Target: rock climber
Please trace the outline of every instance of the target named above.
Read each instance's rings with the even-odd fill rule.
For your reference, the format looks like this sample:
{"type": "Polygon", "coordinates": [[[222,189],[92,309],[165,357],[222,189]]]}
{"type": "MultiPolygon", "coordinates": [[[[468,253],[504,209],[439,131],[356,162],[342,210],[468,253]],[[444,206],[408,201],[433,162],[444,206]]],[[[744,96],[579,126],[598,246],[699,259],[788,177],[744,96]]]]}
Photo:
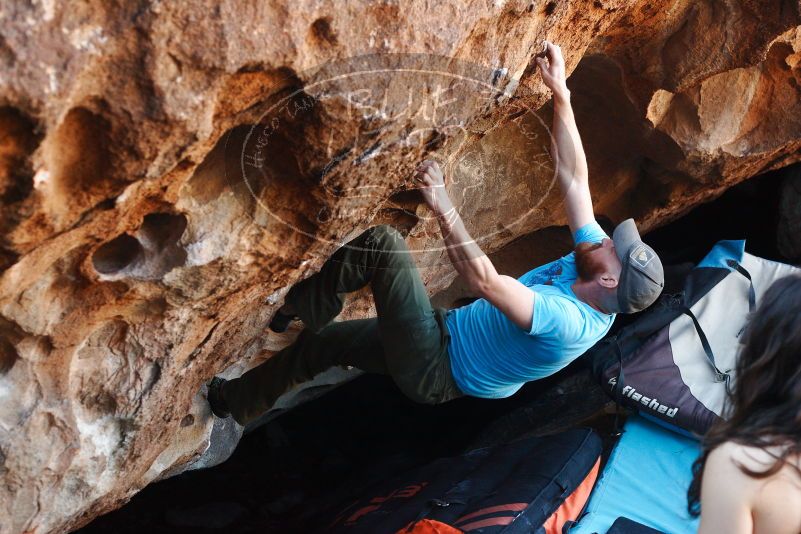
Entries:
{"type": "Polygon", "coordinates": [[[595,220],[590,194],[587,164],[571,105],[561,47],[545,41],[543,57],[535,57],[545,85],[552,91],[554,113],[551,148],[575,247],[569,255],[535,268],[518,279],[500,274],[468,233],[447,192],[443,173],[436,161],[422,161],[413,178],[436,217],[452,264],[479,300],[452,310],[433,307],[402,236],[390,226],[372,227],[336,251],[317,273],[292,287],[269,327],[282,332],[292,319],[299,318],[305,327],[294,342],[257,367],[230,381],[215,376],[209,384],[208,399],[213,413],[245,425],[270,408],[283,392],[333,366],[353,366],[365,371],[390,375],[401,391],[415,402],[437,404],[465,395],[484,398],[502,398],[512,395],[527,382],[547,377],[568,365],[607,333],[617,313],[640,312],[655,301],[664,287],[663,267],[655,251],[642,241],[632,218],[617,225],[610,239],[595,220]],[[370,285],[378,317],[332,322],[343,307],[343,295],[370,285]]]}

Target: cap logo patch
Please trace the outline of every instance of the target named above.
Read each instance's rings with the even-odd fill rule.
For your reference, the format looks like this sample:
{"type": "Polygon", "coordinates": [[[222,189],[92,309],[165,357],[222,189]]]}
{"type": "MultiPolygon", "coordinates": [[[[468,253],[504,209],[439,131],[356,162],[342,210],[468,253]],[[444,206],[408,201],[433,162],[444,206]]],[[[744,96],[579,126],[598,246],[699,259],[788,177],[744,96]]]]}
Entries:
{"type": "Polygon", "coordinates": [[[639,245],[630,255],[631,260],[642,268],[645,268],[655,256],[655,255],[642,245],[639,245]]]}

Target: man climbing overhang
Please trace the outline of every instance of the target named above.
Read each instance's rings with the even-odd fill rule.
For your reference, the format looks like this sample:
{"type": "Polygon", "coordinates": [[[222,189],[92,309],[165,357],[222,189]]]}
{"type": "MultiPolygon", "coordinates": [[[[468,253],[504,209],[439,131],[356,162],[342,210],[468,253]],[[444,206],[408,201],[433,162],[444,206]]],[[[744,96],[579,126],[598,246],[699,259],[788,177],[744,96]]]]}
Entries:
{"type": "Polygon", "coordinates": [[[441,403],[463,395],[496,399],[512,395],[526,382],[546,377],[565,367],[607,333],[617,313],[639,312],[655,301],[665,284],[662,263],[652,248],[643,243],[632,218],[617,226],[611,239],[595,221],[589,188],[587,163],[572,110],[561,48],[545,41],[543,56],[536,58],[544,83],[553,93],[552,151],[575,248],[569,255],[533,269],[517,279],[500,274],[468,233],[447,192],[444,175],[437,162],[426,160],[417,167],[414,178],[439,223],[451,262],[479,300],[451,311],[433,307],[403,237],[390,226],[374,226],[335,252],[316,274],[292,287],[270,326],[281,332],[295,316],[306,325],[296,341],[241,377],[230,381],[215,378],[210,382],[208,398],[214,415],[232,418],[245,425],[270,408],[282,393],[334,365],[350,365],[368,372],[388,374],[408,397],[420,403],[441,403]],[[343,306],[343,295],[371,285],[378,317],[333,323],[343,306]]]}

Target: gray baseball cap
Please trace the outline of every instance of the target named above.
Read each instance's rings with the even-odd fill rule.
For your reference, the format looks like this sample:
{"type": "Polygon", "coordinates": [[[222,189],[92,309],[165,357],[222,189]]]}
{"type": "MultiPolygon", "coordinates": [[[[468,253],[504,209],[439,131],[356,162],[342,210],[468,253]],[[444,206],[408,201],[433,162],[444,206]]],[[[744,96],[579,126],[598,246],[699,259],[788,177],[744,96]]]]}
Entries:
{"type": "Polygon", "coordinates": [[[615,312],[624,313],[631,313],[643,310],[652,304],[660,295],[664,287],[664,270],[660,259],[654,250],[642,241],[634,220],[629,218],[618,225],[615,229],[612,237],[617,255],[621,262],[622,268],[617,290],[618,308],[615,312]]]}

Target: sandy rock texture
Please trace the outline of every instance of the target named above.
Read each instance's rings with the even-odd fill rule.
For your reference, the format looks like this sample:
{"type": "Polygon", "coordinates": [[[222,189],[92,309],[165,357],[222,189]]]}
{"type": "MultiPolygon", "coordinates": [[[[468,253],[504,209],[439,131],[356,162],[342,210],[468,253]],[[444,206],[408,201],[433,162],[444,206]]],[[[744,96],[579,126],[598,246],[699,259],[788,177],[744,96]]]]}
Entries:
{"type": "MultiPolygon", "coordinates": [[[[797,161],[801,138],[799,1],[783,0],[492,0],[433,3],[420,1],[144,1],[10,1],[0,5],[0,489],[0,533],[67,532],[120,505],[148,483],[186,468],[206,450],[213,421],[198,391],[205,380],[226,369],[233,375],[282,346],[263,329],[288,286],[315,271],[336,247],[373,223],[392,222],[406,237],[432,294],[448,287],[454,277],[431,220],[408,182],[414,165],[426,156],[440,159],[452,183],[450,190],[467,224],[486,252],[499,251],[514,239],[564,222],[549,152],[549,97],[532,62],[544,37],[563,46],[572,96],[589,161],[596,212],[617,220],[634,215],[644,230],[668,221],[747,177],[797,161]]],[[[348,312],[351,317],[369,312],[364,298],[348,312]]]]}

